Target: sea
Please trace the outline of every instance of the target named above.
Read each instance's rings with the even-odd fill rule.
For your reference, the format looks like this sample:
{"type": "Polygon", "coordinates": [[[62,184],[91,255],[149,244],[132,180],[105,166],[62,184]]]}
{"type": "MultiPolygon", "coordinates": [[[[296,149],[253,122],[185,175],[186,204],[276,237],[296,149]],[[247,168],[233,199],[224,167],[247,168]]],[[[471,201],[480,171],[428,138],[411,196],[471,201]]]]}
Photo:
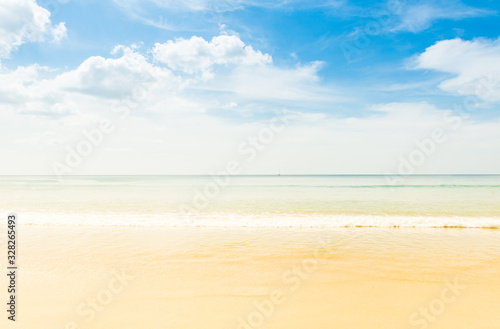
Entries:
{"type": "Polygon", "coordinates": [[[396,179],[383,175],[250,175],[242,176],[0,176],[0,213],[17,213],[20,224],[35,225],[144,226],[189,227],[267,227],[273,228],[376,227],[479,228],[500,229],[500,175],[417,175],[401,176],[396,179]]]}

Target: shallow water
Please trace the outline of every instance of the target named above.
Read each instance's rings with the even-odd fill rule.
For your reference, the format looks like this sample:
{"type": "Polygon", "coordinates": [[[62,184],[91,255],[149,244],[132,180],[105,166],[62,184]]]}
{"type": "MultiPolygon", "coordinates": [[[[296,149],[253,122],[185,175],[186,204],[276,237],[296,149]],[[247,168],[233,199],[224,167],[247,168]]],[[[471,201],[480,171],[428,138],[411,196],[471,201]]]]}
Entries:
{"type": "Polygon", "coordinates": [[[500,228],[500,175],[458,175],[412,176],[398,177],[396,185],[390,176],[359,176],[246,176],[224,177],[200,176],[92,176],[55,178],[40,176],[0,178],[0,212],[18,212],[24,223],[37,224],[70,225],[169,226],[277,227],[342,227],[346,226],[407,227],[477,227],[500,228]]]}

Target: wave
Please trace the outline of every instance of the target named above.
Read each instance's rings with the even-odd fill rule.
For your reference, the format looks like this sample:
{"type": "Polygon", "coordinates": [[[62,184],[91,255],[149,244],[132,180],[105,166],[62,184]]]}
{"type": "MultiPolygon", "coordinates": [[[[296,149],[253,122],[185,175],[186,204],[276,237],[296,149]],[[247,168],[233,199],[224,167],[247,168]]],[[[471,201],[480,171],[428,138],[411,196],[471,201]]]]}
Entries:
{"type": "Polygon", "coordinates": [[[214,213],[191,215],[181,215],[177,213],[159,214],[101,213],[97,214],[83,213],[19,213],[19,224],[32,225],[49,225],[64,226],[68,225],[87,226],[126,226],[149,227],[192,227],[263,228],[346,228],[350,227],[411,228],[477,228],[500,229],[500,217],[444,217],[432,216],[398,216],[394,215],[382,216],[356,215],[323,215],[257,214],[244,214],[214,213]]]}

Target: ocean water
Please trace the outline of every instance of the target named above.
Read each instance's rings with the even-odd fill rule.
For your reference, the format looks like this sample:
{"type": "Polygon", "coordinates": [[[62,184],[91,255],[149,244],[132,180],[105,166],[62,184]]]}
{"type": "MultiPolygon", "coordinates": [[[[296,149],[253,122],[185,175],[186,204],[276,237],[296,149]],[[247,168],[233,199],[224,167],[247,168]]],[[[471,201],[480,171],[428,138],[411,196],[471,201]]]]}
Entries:
{"type": "Polygon", "coordinates": [[[418,175],[399,177],[397,181],[383,175],[365,175],[283,176],[238,176],[226,177],[204,176],[75,176],[59,178],[48,176],[30,176],[0,177],[0,209],[1,213],[16,212],[22,224],[116,226],[166,226],[239,227],[453,227],[500,228],[500,175],[418,175]]]}

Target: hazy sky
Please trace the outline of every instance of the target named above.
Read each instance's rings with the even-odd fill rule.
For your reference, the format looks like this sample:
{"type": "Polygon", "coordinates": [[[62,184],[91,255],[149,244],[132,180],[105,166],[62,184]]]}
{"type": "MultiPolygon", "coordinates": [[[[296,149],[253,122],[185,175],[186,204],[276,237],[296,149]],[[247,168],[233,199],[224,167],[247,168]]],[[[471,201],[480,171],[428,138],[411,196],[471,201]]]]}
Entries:
{"type": "Polygon", "coordinates": [[[500,173],[500,17],[500,4],[496,1],[410,1],[218,0],[98,0],[0,0],[0,174],[207,174],[223,171],[237,163],[240,174],[282,174],[411,173],[500,173]]]}

